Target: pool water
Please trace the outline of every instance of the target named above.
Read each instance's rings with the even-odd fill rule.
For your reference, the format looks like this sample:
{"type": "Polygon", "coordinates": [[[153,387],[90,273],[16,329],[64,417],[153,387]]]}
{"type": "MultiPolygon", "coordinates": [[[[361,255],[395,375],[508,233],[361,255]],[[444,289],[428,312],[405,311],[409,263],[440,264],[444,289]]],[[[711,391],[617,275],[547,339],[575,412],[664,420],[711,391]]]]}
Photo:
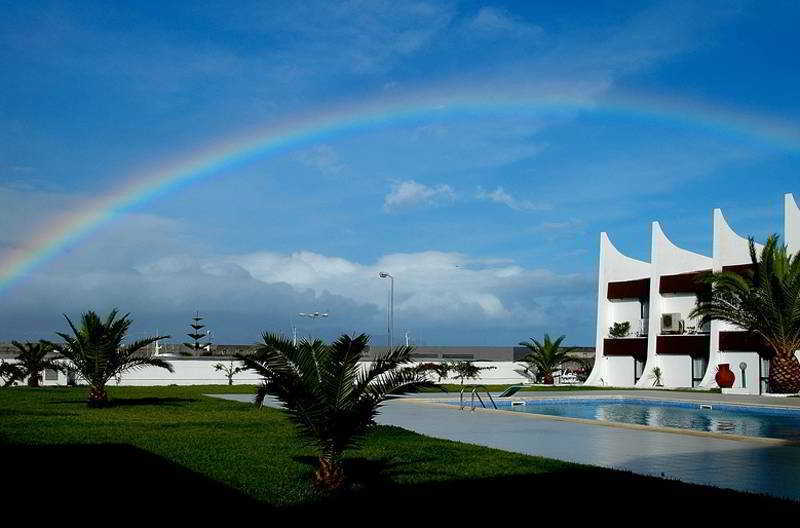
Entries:
{"type": "Polygon", "coordinates": [[[760,437],[800,440],[800,409],[759,407],[722,404],[710,404],[712,409],[700,408],[701,403],[623,398],[607,399],[558,399],[528,400],[525,405],[512,405],[512,401],[497,401],[498,408],[520,412],[644,425],[760,437]]]}

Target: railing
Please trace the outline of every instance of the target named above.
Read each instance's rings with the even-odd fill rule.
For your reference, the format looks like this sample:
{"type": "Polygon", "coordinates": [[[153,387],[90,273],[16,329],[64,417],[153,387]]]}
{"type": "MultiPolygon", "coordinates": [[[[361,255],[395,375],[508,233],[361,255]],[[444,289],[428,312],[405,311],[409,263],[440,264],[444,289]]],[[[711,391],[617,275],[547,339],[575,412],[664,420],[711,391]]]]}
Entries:
{"type": "MultiPolygon", "coordinates": [[[[483,408],[486,408],[486,405],[478,392],[478,388],[483,388],[491,403],[494,409],[497,410],[497,406],[493,399],[493,398],[485,385],[477,385],[472,388],[471,392],[470,403],[470,410],[473,411],[475,410],[475,400],[476,396],[483,408]]],[[[463,386],[460,392],[460,410],[464,410],[465,407],[464,402],[464,391],[467,386],[463,386]]]]}

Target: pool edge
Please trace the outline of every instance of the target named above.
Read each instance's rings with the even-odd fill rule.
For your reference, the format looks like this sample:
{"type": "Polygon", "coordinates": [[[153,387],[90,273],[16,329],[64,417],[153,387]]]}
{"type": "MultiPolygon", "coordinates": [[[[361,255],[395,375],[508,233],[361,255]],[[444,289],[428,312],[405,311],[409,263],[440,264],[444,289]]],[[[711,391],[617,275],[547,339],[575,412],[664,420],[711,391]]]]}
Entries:
{"type": "MultiPolygon", "coordinates": [[[[800,440],[792,440],[777,438],[751,436],[676,428],[636,424],[557,416],[533,413],[482,408],[478,407],[467,412],[491,413],[497,413],[525,418],[575,423],[587,425],[623,429],[666,433],[728,440],[762,444],[788,446],[800,446],[800,440]]],[[[464,412],[457,405],[442,403],[432,399],[418,398],[401,398],[394,401],[424,405],[464,412]]],[[[664,398],[650,398],[656,401],[660,400],[664,402],[664,398]]],[[[619,399],[625,399],[621,395],[619,399]]],[[[718,402],[721,406],[724,402],[718,402]]]]}

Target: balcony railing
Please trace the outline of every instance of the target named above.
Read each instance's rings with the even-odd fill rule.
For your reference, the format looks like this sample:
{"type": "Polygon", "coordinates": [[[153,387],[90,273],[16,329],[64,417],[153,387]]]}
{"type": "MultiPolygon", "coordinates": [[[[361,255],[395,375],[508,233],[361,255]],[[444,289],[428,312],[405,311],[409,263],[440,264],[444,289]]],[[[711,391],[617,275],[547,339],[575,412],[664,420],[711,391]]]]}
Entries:
{"type": "Polygon", "coordinates": [[[639,357],[646,356],[647,352],[647,337],[634,337],[632,338],[608,338],[604,339],[604,355],[609,356],[632,356],[639,357]]]}
{"type": "Polygon", "coordinates": [[[686,355],[694,356],[708,356],[710,344],[710,335],[706,334],[677,334],[675,335],[661,335],[657,336],[656,351],[659,354],[686,355]]]}

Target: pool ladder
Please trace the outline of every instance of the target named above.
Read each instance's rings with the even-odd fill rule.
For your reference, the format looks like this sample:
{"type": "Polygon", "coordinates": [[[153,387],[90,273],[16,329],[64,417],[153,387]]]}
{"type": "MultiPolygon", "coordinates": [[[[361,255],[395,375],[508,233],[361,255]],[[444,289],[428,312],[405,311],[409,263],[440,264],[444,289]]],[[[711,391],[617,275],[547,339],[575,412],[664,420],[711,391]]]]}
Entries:
{"type": "MultiPolygon", "coordinates": [[[[483,408],[487,408],[485,403],[478,392],[478,388],[483,388],[491,403],[494,409],[497,410],[497,407],[490,393],[485,385],[477,385],[472,388],[471,392],[470,403],[470,410],[474,411],[476,406],[475,401],[476,396],[483,408]]],[[[460,394],[460,410],[464,410],[465,407],[464,402],[464,391],[467,387],[462,387],[460,394]]]]}

